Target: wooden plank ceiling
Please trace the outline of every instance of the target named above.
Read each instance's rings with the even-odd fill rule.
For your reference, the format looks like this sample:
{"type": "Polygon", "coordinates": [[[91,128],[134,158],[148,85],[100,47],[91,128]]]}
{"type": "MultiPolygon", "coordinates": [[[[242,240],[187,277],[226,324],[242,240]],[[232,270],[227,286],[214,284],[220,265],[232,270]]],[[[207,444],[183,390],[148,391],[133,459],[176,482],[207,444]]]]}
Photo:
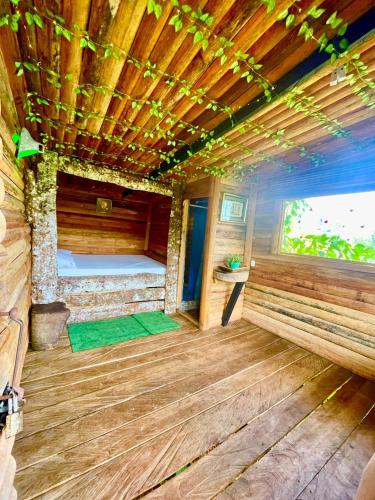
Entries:
{"type": "MultiPolygon", "coordinates": [[[[262,67],[258,70],[261,80],[275,86],[272,90],[273,99],[247,122],[226,134],[224,142],[205,149],[181,164],[182,174],[173,170],[163,174],[167,178],[182,175],[197,176],[205,169],[216,172],[218,167],[228,171],[235,165],[240,168],[247,167],[278,168],[301,162],[301,145],[307,145],[307,160],[316,163],[333,142],[345,141],[350,146],[359,140],[366,140],[374,135],[374,110],[353,92],[353,87],[346,81],[334,86],[329,85],[333,65],[327,64],[301,83],[300,87],[324,115],[325,123],[302,109],[290,109],[282,96],[278,97],[277,82],[317,49],[316,39],[305,41],[298,33],[303,22],[307,20],[314,28],[314,39],[325,33],[331,38],[336,32],[326,21],[334,11],[349,25],[371,10],[372,0],[278,0],[272,13],[267,13],[266,5],[260,1],[236,0],[191,0],[182,3],[212,16],[212,25],[197,24],[209,42],[204,51],[201,43],[194,43],[189,28],[196,23],[190,13],[185,13],[171,0],[158,0],[162,8],[160,19],[147,11],[148,0],[83,0],[76,2],[65,0],[21,0],[16,8],[11,1],[3,0],[0,14],[20,12],[18,33],[13,33],[7,26],[0,28],[0,43],[11,80],[21,123],[27,126],[37,140],[45,138],[48,149],[144,176],[160,166],[166,154],[176,153],[183,145],[197,140],[203,132],[212,130],[228,118],[228,110],[237,111],[254,99],[265,99],[256,77],[249,83],[242,77],[245,67],[235,74],[231,67],[238,58],[238,51],[251,54],[262,67]],[[228,59],[223,65],[215,54],[220,47],[220,36],[234,43],[226,52],[228,59]],[[289,29],[277,17],[287,8],[295,17],[294,26],[289,29]],[[27,62],[35,66],[32,70],[25,68],[22,77],[15,76],[15,61],[27,62]],[[34,23],[27,24],[26,11],[39,15],[44,25],[42,30],[34,23]],[[307,14],[312,5],[326,9],[316,21],[307,14]],[[181,16],[183,27],[177,32],[170,22],[176,14],[181,16]],[[25,121],[25,113],[30,111],[38,116],[38,122],[25,121]],[[95,48],[83,47],[84,31],[95,48]],[[56,26],[70,30],[72,35],[65,37],[56,26]],[[345,138],[338,138],[336,131],[348,130],[345,138]],[[103,56],[105,51],[119,54],[118,58],[103,56]],[[27,91],[29,107],[25,110],[23,106],[27,91]],[[197,102],[200,89],[204,89],[201,102],[197,102]]],[[[371,34],[354,48],[366,65],[369,80],[375,75],[375,35],[371,34]]]]}

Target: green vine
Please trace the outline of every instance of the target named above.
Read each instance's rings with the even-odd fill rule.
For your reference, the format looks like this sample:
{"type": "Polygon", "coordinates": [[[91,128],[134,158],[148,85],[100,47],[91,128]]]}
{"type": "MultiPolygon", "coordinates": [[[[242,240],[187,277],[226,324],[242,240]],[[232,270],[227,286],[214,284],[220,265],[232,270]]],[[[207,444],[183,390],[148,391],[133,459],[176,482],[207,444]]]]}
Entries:
{"type": "Polygon", "coordinates": [[[289,108],[305,114],[305,116],[316,119],[327,129],[329,133],[338,138],[346,137],[350,135],[348,131],[344,130],[338,120],[329,118],[327,115],[320,110],[320,105],[316,104],[313,96],[307,96],[302,89],[295,87],[285,96],[284,101],[289,108]]]}
{"type": "MultiPolygon", "coordinates": [[[[27,118],[30,122],[42,123],[45,119],[52,126],[53,120],[46,118],[36,109],[51,106],[57,111],[69,112],[73,118],[80,120],[96,119],[108,122],[120,128],[124,134],[129,130],[143,135],[143,139],[156,138],[165,140],[173,149],[168,152],[133,142],[125,143],[124,137],[113,134],[94,134],[78,129],[77,134],[114,143],[142,153],[146,152],[168,163],[172,161],[172,150],[178,146],[190,146],[189,142],[178,139],[176,129],[181,129],[205,141],[204,149],[194,155],[205,160],[224,162],[224,167],[210,167],[210,172],[228,171],[227,166],[241,171],[248,167],[239,160],[227,159],[214,154],[215,148],[233,148],[259,161],[280,164],[271,156],[254,150],[223,137],[215,139],[213,132],[177,118],[160,100],[140,99],[108,86],[85,83],[73,85],[76,94],[90,99],[96,92],[120,100],[128,99],[131,109],[138,111],[147,105],[149,115],[171,127],[168,131],[159,124],[152,128],[138,127],[128,120],[122,120],[44,97],[33,92],[28,93],[25,102],[27,118]]],[[[42,12],[35,6],[18,9],[22,0],[8,0],[15,9],[15,14],[6,14],[0,17],[0,26],[7,26],[14,31],[18,31],[20,21],[43,30],[46,21],[53,23],[54,34],[71,42],[74,36],[79,38],[80,48],[92,51],[104,59],[111,57],[117,60],[121,58],[143,73],[143,77],[153,80],[162,79],[168,87],[175,87],[178,93],[211,110],[225,113],[231,117],[234,111],[232,107],[210,98],[204,88],[195,89],[193,83],[161,70],[150,60],[142,61],[114,44],[105,41],[99,43],[77,25],[67,26],[63,17],[55,14],[45,7],[42,12]]],[[[163,4],[169,3],[174,10],[169,22],[176,32],[184,29],[193,36],[193,44],[199,44],[204,51],[213,40],[215,44],[213,60],[219,59],[222,66],[227,63],[230,70],[248,83],[256,83],[261,89],[267,101],[272,101],[274,87],[261,73],[263,66],[250,54],[238,50],[232,53],[233,42],[225,37],[216,35],[213,16],[199,8],[195,10],[189,5],[178,0],[148,0],[147,11],[159,20],[163,13],[163,4]]],[[[313,24],[325,13],[325,9],[314,6],[308,10],[306,19],[302,23],[297,34],[306,41],[313,40],[318,44],[320,50],[330,54],[331,63],[349,57],[347,40],[342,38],[337,49],[325,32],[317,39],[313,24]]],[[[337,120],[333,120],[323,113],[312,97],[306,96],[301,89],[295,88],[284,98],[288,107],[318,120],[335,137],[344,137],[348,134],[337,120]]],[[[251,131],[260,137],[271,140],[284,149],[296,149],[301,158],[307,158],[315,165],[322,164],[322,157],[308,151],[306,147],[300,146],[294,141],[284,137],[285,129],[273,130],[263,124],[248,120],[236,131],[240,134],[251,131]]],[[[351,71],[347,78],[354,92],[365,104],[373,109],[375,105],[371,95],[375,85],[369,77],[367,67],[356,53],[345,63],[351,71]]],[[[60,73],[43,65],[40,61],[29,58],[24,61],[16,61],[16,74],[21,76],[28,72],[41,71],[47,73],[47,81],[58,90],[67,82],[73,80],[73,75],[60,73]]],[[[83,150],[88,153],[132,163],[143,170],[151,167],[127,155],[118,156],[101,152],[83,145],[77,145],[57,140],[46,133],[43,137],[44,142],[53,141],[56,149],[83,150]]],[[[287,30],[294,27],[302,10],[297,4],[299,0],[279,14],[277,20],[285,23],[287,30]]],[[[348,24],[334,12],[327,17],[325,24],[343,38],[348,24]]],[[[276,0],[259,0],[271,15],[276,7],[276,0]]],[[[181,176],[181,164],[174,167],[174,172],[181,176]]],[[[192,150],[188,150],[188,157],[193,155],[192,150]]]]}

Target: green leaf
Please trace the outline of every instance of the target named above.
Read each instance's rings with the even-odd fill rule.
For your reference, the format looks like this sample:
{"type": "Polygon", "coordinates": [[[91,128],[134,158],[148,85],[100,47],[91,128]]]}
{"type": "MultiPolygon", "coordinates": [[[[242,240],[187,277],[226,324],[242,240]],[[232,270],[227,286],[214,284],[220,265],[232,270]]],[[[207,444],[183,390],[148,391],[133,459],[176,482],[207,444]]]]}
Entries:
{"type": "Polygon", "coordinates": [[[343,38],[341,41],[340,39],[339,46],[342,50],[346,50],[347,49],[349,45],[349,41],[347,39],[343,38]]]}
{"type": "Polygon", "coordinates": [[[94,52],[96,52],[96,48],[95,44],[92,40],[88,40],[87,47],[88,45],[88,48],[94,52]]]}
{"type": "Polygon", "coordinates": [[[318,19],[325,11],[325,9],[323,8],[318,8],[315,6],[314,6],[310,8],[308,12],[308,16],[315,18],[313,19],[318,19]]]}
{"type": "Polygon", "coordinates": [[[41,18],[38,14],[33,14],[34,23],[41,29],[45,28],[44,27],[44,24],[42,19],[41,18]]]}
{"type": "Polygon", "coordinates": [[[328,42],[328,38],[326,34],[324,32],[319,39],[318,42],[318,43],[320,47],[319,51],[321,52],[326,46],[328,42]]]}
{"type": "Polygon", "coordinates": [[[205,51],[208,47],[209,43],[207,39],[205,38],[204,38],[201,43],[203,51],[204,49],[205,51]]]}
{"type": "Polygon", "coordinates": [[[344,21],[340,18],[337,18],[337,11],[336,11],[327,19],[326,23],[327,25],[331,25],[333,29],[335,29],[344,21]]]}
{"type": "Polygon", "coordinates": [[[155,6],[155,0],[148,0],[147,3],[147,13],[150,14],[154,12],[155,6]]]}
{"type": "Polygon", "coordinates": [[[348,27],[348,23],[345,23],[341,25],[337,33],[338,33],[339,36],[344,36],[346,32],[348,27]]]}
{"type": "Polygon", "coordinates": [[[309,27],[309,26],[308,22],[304,21],[301,25],[299,31],[298,30],[298,35],[302,35],[305,34],[305,33],[309,27]]]}
{"type": "Polygon", "coordinates": [[[87,46],[87,40],[85,38],[81,38],[80,43],[80,47],[82,48],[86,48],[87,46]]]}
{"type": "Polygon", "coordinates": [[[268,14],[272,13],[276,6],[276,0],[261,0],[261,2],[267,6],[267,12],[268,14]]]}
{"type": "Polygon", "coordinates": [[[176,32],[180,31],[182,29],[183,25],[182,19],[181,19],[180,15],[176,14],[178,15],[174,15],[169,22],[169,25],[173,25],[175,29],[176,32]]]}
{"type": "Polygon", "coordinates": [[[182,9],[184,13],[189,13],[193,10],[192,9],[189,5],[185,4],[183,6],[182,4],[182,9]]]}
{"type": "Polygon", "coordinates": [[[225,54],[223,54],[220,59],[221,66],[222,65],[224,65],[228,58],[227,57],[225,54]]]}
{"type": "Polygon", "coordinates": [[[5,15],[4,16],[0,18],[0,27],[4,26],[9,24],[9,15],[7,14],[5,15]]]}
{"type": "Polygon", "coordinates": [[[161,4],[157,4],[156,3],[154,12],[157,19],[157,20],[161,17],[162,13],[162,8],[161,4]]]}
{"type": "Polygon", "coordinates": [[[194,36],[193,43],[195,44],[201,42],[203,39],[204,38],[202,33],[199,31],[197,31],[194,36]]]}
{"type": "Polygon", "coordinates": [[[25,18],[28,25],[30,26],[34,25],[34,23],[33,14],[27,11],[25,14],[25,18]]]}
{"type": "Polygon", "coordinates": [[[292,27],[295,21],[295,15],[290,13],[286,19],[285,24],[288,29],[292,27]]]}
{"type": "Polygon", "coordinates": [[[288,9],[286,9],[282,11],[277,17],[277,21],[279,21],[283,20],[287,17],[289,13],[288,9]]]}
{"type": "Polygon", "coordinates": [[[149,14],[154,13],[155,17],[158,19],[161,17],[162,13],[162,8],[161,4],[159,4],[154,0],[148,0],[147,5],[147,13],[149,14]]]}

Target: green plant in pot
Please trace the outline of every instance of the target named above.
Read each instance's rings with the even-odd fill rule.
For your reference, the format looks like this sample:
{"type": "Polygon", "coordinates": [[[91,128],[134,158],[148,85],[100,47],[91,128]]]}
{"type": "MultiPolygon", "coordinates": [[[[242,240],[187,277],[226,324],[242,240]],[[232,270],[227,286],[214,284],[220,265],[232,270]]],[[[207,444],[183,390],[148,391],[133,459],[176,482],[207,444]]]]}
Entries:
{"type": "Polygon", "coordinates": [[[242,260],[241,256],[237,255],[230,255],[226,260],[227,265],[232,269],[237,269],[240,267],[242,260]]]}

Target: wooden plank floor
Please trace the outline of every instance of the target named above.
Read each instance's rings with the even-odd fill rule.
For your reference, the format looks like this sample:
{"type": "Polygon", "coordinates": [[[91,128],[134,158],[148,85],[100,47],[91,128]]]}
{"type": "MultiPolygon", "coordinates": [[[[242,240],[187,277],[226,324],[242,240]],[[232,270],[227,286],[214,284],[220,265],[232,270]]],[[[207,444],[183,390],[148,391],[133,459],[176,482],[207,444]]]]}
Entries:
{"type": "Polygon", "coordinates": [[[354,497],[362,471],[375,449],[374,384],[245,321],[239,321],[226,328],[220,327],[202,333],[180,316],[176,319],[184,326],[180,330],[75,354],[70,351],[68,337],[63,337],[54,351],[28,353],[22,378],[27,400],[23,433],[19,435],[14,450],[17,463],[16,487],[20,498],[77,499],[125,499],[144,497],[151,499],[205,498],[304,499],[350,499],[354,497]]]}

